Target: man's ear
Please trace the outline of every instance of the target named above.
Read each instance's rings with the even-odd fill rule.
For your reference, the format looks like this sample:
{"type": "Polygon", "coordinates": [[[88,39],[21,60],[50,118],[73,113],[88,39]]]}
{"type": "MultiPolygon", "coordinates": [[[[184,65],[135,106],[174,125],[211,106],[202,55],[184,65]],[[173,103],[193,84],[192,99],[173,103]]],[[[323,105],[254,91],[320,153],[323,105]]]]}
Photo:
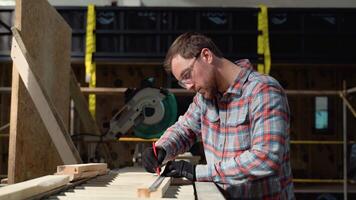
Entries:
{"type": "Polygon", "coordinates": [[[201,52],[201,56],[204,61],[210,64],[212,63],[213,59],[213,53],[209,50],[211,49],[205,48],[203,48],[201,52]]]}

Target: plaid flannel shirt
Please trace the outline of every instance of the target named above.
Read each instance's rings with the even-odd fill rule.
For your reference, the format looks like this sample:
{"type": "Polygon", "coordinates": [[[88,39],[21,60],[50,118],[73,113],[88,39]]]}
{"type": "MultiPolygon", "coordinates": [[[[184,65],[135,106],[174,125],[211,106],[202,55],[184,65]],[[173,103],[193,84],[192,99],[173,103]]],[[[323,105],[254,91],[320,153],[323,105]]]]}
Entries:
{"type": "Polygon", "coordinates": [[[186,113],[179,117],[178,121],[165,132],[156,144],[166,150],[167,154],[166,160],[174,159],[178,154],[188,151],[195,142],[202,141],[206,158],[207,165],[196,165],[196,175],[197,181],[211,181],[216,183],[224,192],[227,198],[252,199],[294,199],[292,176],[289,158],[289,108],[286,96],[283,89],[276,80],[269,76],[263,75],[253,70],[249,60],[237,60],[236,64],[242,69],[235,81],[223,95],[219,95],[213,100],[204,99],[200,93],[196,94],[186,113]]]}

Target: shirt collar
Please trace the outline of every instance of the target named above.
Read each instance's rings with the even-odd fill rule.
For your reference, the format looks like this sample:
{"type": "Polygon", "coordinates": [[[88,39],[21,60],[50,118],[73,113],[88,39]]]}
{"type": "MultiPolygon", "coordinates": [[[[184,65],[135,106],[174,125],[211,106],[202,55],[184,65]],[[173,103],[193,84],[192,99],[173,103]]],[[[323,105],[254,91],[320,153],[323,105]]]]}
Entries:
{"type": "Polygon", "coordinates": [[[252,71],[253,69],[252,65],[248,59],[242,59],[240,60],[235,61],[235,62],[236,65],[241,68],[241,70],[237,76],[234,82],[228,89],[226,93],[226,94],[228,93],[240,95],[242,90],[242,88],[247,79],[249,75],[252,71]]]}

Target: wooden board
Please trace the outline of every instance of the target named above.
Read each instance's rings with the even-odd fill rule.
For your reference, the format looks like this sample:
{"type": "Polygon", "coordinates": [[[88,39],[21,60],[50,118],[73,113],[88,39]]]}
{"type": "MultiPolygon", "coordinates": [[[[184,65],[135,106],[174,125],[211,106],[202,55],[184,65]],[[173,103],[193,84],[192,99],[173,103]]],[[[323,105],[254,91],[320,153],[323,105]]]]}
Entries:
{"type": "Polygon", "coordinates": [[[202,200],[224,200],[225,198],[219,190],[215,184],[216,183],[210,182],[194,182],[196,191],[197,199],[202,200]]]}
{"type": "Polygon", "coordinates": [[[65,175],[50,175],[42,177],[23,182],[7,186],[0,188],[0,199],[3,200],[10,200],[27,199],[38,194],[49,191],[58,187],[63,186],[69,183],[69,176],[65,175]]]}
{"type": "Polygon", "coordinates": [[[122,182],[126,182],[132,185],[134,185],[134,189],[135,187],[137,193],[137,197],[142,198],[159,198],[163,197],[171,183],[171,179],[170,177],[166,177],[159,186],[156,191],[150,192],[149,188],[158,177],[156,174],[149,173],[145,171],[142,167],[125,167],[127,168],[120,169],[119,172],[120,179],[118,179],[122,182]],[[140,177],[136,179],[131,178],[134,177],[140,177]]]}
{"type": "Polygon", "coordinates": [[[70,182],[75,181],[86,178],[91,178],[95,177],[99,175],[103,175],[107,173],[108,173],[109,170],[107,168],[106,170],[92,171],[83,172],[78,174],[73,174],[59,173],[55,173],[55,175],[68,175],[70,178],[70,182]]]}
{"type": "Polygon", "coordinates": [[[79,180],[79,179],[95,177],[95,176],[102,175],[106,174],[108,171],[107,164],[105,163],[88,163],[86,164],[66,165],[57,166],[57,171],[56,175],[69,175],[70,177],[70,181],[79,180]]]}
{"type": "MultiPolygon", "coordinates": [[[[69,125],[69,105],[70,107],[69,88],[70,55],[71,45],[71,29],[63,19],[49,3],[45,0],[28,1],[26,0],[16,0],[15,15],[15,22],[14,26],[20,31],[21,38],[28,49],[29,56],[33,58],[34,67],[32,69],[33,73],[39,78],[39,83],[44,86],[44,90],[48,95],[67,129],[69,125]]],[[[14,183],[49,174],[54,173],[57,166],[63,163],[33,102],[18,74],[14,66],[12,81],[12,93],[10,125],[8,178],[10,183],[14,183]]]]}
{"type": "Polygon", "coordinates": [[[165,177],[158,187],[154,191],[150,191],[149,188],[154,182],[158,177],[159,176],[155,176],[155,179],[151,180],[152,181],[147,181],[146,185],[137,189],[137,196],[141,198],[158,198],[163,197],[171,183],[171,178],[169,177],[165,177]]]}
{"type": "Polygon", "coordinates": [[[99,128],[97,126],[95,121],[91,115],[88,109],[88,104],[84,96],[81,91],[75,76],[72,70],[70,72],[70,95],[74,102],[75,106],[75,107],[83,125],[83,128],[86,133],[96,134],[97,135],[101,135],[99,128]]]}
{"type": "Polygon", "coordinates": [[[57,166],[57,173],[76,174],[77,174],[90,171],[103,171],[107,170],[107,164],[105,163],[88,163],[86,164],[67,165],[65,165],[57,166]]]}
{"type": "MultiPolygon", "coordinates": [[[[74,102],[75,108],[78,114],[83,125],[83,129],[85,133],[87,133],[94,134],[99,136],[102,135],[102,134],[99,129],[96,122],[89,111],[88,106],[88,104],[82,92],[81,91],[74,73],[71,69],[70,74],[70,95],[74,102]]],[[[105,156],[105,160],[109,165],[113,167],[114,166],[114,162],[112,159],[110,151],[107,146],[106,144],[102,145],[103,148],[99,148],[101,155],[105,156]]]]}
{"type": "Polygon", "coordinates": [[[44,90],[42,85],[38,82],[38,78],[34,75],[31,69],[31,66],[34,66],[32,58],[28,56],[28,52],[26,48],[23,43],[18,31],[14,27],[12,31],[13,35],[11,53],[11,57],[19,73],[21,78],[33,101],[37,110],[38,111],[53,142],[56,148],[60,155],[63,162],[68,164],[81,162],[79,155],[62,121],[54,107],[51,101],[44,90]]]}

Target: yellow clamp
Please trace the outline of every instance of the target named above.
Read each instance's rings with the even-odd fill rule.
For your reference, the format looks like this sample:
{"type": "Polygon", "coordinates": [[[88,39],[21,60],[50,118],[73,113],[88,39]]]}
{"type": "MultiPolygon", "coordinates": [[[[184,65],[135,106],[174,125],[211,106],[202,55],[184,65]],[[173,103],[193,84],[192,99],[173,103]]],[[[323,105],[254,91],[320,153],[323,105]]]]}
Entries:
{"type": "Polygon", "coordinates": [[[259,33],[261,32],[262,34],[258,34],[257,49],[258,56],[263,55],[264,61],[264,63],[258,63],[258,72],[265,74],[269,74],[271,65],[271,57],[269,43],[268,19],[268,10],[266,6],[264,5],[260,5],[260,11],[258,15],[258,29],[259,33]]]}
{"type": "MultiPolygon", "coordinates": [[[[89,88],[95,88],[96,86],[96,65],[94,61],[93,60],[93,53],[95,52],[96,48],[96,39],[94,31],[96,28],[96,23],[95,8],[93,4],[88,4],[87,17],[86,38],[85,63],[85,68],[86,74],[85,79],[88,84],[89,82],[89,88]]],[[[95,94],[89,94],[89,100],[88,102],[89,106],[89,110],[95,120],[96,106],[96,98],[95,94]]]]}

